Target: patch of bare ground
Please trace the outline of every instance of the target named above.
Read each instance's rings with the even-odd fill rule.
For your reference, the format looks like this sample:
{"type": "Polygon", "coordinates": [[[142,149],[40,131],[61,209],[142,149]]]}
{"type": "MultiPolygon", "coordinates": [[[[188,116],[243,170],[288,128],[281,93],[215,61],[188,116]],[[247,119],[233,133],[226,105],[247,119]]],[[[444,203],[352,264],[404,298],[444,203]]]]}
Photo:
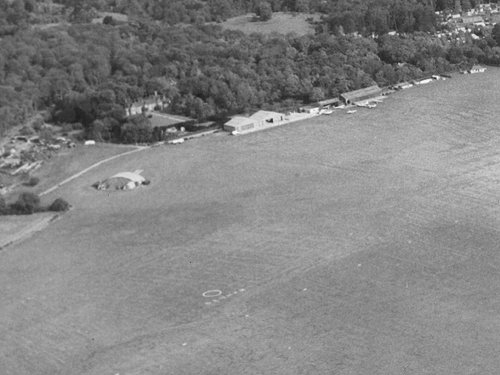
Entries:
{"type": "Polygon", "coordinates": [[[500,70],[491,68],[483,75],[463,76],[394,94],[375,109],[361,109],[349,116],[344,111],[244,136],[219,136],[189,141],[177,147],[159,147],[113,160],[66,184],[58,190],[75,208],[42,232],[0,253],[0,363],[5,374],[168,374],[480,374],[495,373],[500,366],[496,348],[500,347],[499,234],[500,168],[498,114],[500,70]],[[152,184],[120,195],[94,191],[88,184],[120,171],[142,169],[152,184]]]}

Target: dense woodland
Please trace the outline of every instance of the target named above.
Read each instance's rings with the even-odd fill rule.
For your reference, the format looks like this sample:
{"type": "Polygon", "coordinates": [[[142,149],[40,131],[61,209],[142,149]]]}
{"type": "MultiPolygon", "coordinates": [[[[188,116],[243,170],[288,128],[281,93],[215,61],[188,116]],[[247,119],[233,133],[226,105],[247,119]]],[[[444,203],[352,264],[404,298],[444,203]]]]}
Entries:
{"type": "Polygon", "coordinates": [[[151,135],[143,118],[126,119],[124,109],[133,102],[156,92],[170,99],[170,112],[191,116],[201,120],[219,118],[260,108],[294,108],[300,103],[312,102],[375,83],[384,86],[410,79],[451,71],[477,62],[500,64],[500,28],[496,27],[492,35],[480,40],[467,39],[463,42],[452,42],[432,36],[437,27],[434,10],[472,6],[475,2],[398,0],[272,0],[265,2],[234,0],[96,0],[92,1],[64,0],[49,6],[46,1],[22,0],[0,0],[0,133],[21,122],[34,112],[45,111],[48,120],[85,128],[87,136],[102,140],[127,141],[148,141],[151,135]],[[268,17],[267,8],[276,11],[321,12],[324,18],[316,25],[317,33],[311,36],[246,34],[222,29],[216,22],[251,10],[261,17],[268,17]],[[109,17],[99,24],[88,23],[98,11],[113,11],[130,15],[128,23],[120,23],[109,17]],[[36,24],[65,21],[58,26],[43,28],[36,24]],[[387,36],[387,30],[398,30],[401,35],[387,36]]]}

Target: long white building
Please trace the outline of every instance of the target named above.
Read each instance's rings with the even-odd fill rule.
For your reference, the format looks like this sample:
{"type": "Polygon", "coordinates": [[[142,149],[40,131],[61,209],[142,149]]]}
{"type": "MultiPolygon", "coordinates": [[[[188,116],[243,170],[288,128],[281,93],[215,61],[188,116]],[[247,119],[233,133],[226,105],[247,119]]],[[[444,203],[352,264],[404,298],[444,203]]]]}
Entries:
{"type": "Polygon", "coordinates": [[[261,110],[248,117],[240,116],[235,116],[230,120],[224,124],[224,130],[232,133],[239,134],[243,134],[251,132],[265,129],[280,125],[285,121],[285,115],[281,113],[261,110]]]}

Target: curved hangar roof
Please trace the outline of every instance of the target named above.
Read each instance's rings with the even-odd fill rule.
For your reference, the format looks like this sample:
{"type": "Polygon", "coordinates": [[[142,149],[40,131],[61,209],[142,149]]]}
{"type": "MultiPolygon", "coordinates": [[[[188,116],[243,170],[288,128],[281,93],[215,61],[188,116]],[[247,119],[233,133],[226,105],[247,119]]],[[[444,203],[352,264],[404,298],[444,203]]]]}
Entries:
{"type": "Polygon", "coordinates": [[[117,178],[124,178],[133,181],[133,182],[142,183],[145,181],[145,178],[141,175],[137,173],[129,172],[121,172],[111,177],[110,178],[110,179],[117,178]]]}

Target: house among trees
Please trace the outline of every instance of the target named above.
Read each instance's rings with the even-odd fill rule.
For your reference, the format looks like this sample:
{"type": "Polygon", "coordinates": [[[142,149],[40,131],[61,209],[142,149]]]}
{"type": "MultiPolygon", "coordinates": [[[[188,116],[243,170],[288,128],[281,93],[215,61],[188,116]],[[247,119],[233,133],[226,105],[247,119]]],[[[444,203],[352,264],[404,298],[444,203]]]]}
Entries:
{"type": "Polygon", "coordinates": [[[468,25],[472,25],[472,24],[476,25],[480,25],[484,26],[485,25],[483,17],[477,15],[473,15],[471,16],[462,16],[462,20],[464,24],[468,25]]]}
{"type": "Polygon", "coordinates": [[[285,115],[281,113],[261,110],[248,117],[240,116],[235,116],[230,120],[224,124],[224,130],[232,133],[239,134],[251,132],[265,129],[273,127],[281,124],[285,119],[285,115]]]}
{"type": "Polygon", "coordinates": [[[139,101],[132,103],[126,110],[126,115],[131,116],[156,110],[164,110],[168,106],[169,102],[163,97],[156,95],[155,96],[143,99],[139,101]]]}
{"type": "Polygon", "coordinates": [[[351,104],[355,104],[357,102],[369,99],[378,96],[382,94],[382,89],[378,85],[374,85],[369,87],[348,92],[344,93],[340,95],[341,100],[347,105],[351,104]]]}

